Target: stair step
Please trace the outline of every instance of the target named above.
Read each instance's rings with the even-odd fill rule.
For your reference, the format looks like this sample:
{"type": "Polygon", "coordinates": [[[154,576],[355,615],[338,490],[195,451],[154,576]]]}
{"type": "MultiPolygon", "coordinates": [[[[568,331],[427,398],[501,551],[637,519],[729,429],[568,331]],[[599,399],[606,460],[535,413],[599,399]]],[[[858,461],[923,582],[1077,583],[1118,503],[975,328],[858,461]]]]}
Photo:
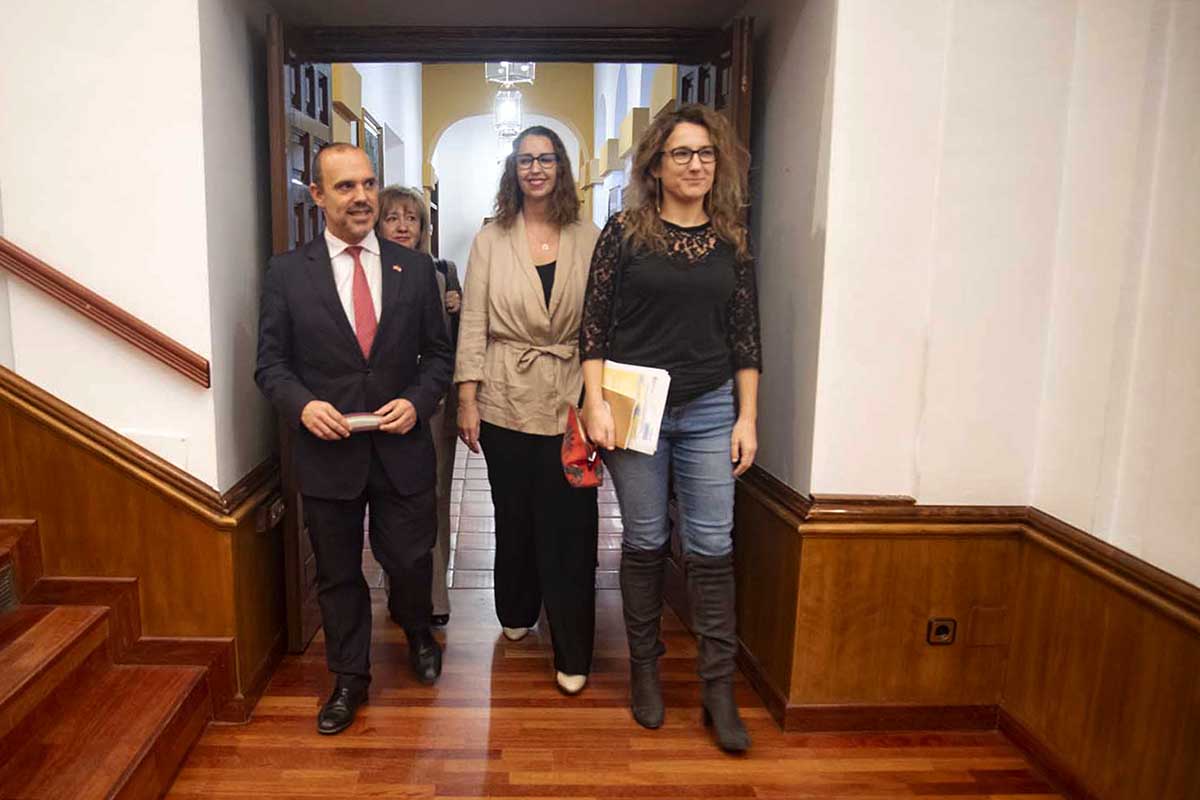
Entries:
{"type": "Polygon", "coordinates": [[[39,704],[95,653],[103,648],[108,637],[107,608],[80,606],[19,606],[0,615],[0,738],[6,736],[39,704]]]}
{"type": "Polygon", "coordinates": [[[36,581],[41,577],[42,571],[40,544],[36,523],[30,520],[16,520],[0,519],[0,613],[19,604],[36,581]]]}
{"type": "Polygon", "coordinates": [[[157,798],[166,790],[190,748],[201,733],[212,713],[202,667],[112,665],[95,658],[45,700],[8,740],[0,742],[0,797],[13,800],[32,800],[46,798],[157,798]]]}

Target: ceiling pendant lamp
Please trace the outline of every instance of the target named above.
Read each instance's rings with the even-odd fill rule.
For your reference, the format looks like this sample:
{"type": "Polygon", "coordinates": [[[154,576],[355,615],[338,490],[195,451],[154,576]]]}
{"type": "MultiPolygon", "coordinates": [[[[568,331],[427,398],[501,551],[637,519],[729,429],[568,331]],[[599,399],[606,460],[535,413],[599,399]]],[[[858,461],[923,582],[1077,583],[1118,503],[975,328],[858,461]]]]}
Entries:
{"type": "Polygon", "coordinates": [[[497,92],[493,107],[493,123],[496,130],[501,136],[515,136],[522,128],[522,96],[519,90],[506,88],[497,92]]]}
{"type": "Polygon", "coordinates": [[[508,88],[515,84],[526,83],[533,83],[535,75],[535,62],[517,62],[501,61],[485,63],[485,79],[490,82],[498,83],[508,88]]]}
{"type": "Polygon", "coordinates": [[[502,61],[485,63],[485,79],[490,82],[501,84],[502,88],[496,94],[493,105],[493,125],[501,139],[515,137],[523,129],[522,100],[521,92],[513,87],[517,84],[523,83],[532,84],[536,68],[534,62],[516,62],[502,61]]]}

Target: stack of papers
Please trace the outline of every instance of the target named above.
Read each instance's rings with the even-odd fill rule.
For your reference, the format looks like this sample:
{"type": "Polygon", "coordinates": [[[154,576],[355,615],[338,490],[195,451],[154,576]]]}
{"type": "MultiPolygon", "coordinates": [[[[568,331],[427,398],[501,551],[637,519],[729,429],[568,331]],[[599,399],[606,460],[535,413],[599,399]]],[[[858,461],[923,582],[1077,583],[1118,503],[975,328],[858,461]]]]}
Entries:
{"type": "Polygon", "coordinates": [[[613,415],[617,446],[650,455],[656,452],[661,422],[665,409],[670,377],[666,370],[627,364],[605,360],[602,382],[602,396],[609,405],[613,415]]]}

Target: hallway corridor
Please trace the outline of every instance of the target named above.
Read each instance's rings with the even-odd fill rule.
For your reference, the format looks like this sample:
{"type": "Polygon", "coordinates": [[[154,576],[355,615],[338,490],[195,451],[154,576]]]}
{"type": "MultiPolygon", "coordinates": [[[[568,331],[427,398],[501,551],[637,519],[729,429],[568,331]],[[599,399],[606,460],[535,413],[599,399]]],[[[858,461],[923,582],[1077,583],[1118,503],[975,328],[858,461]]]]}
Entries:
{"type": "Polygon", "coordinates": [[[720,754],[700,722],[694,641],[672,612],[665,614],[662,668],[667,717],[660,731],[641,730],[632,720],[627,707],[627,656],[616,577],[620,543],[620,519],[610,487],[602,490],[595,663],[589,685],[579,697],[564,698],[554,686],[549,635],[544,618],[524,641],[506,641],[495,618],[491,588],[494,526],[484,461],[460,445],[454,477],[451,622],[439,635],[445,646],[445,670],[435,687],[421,686],[409,672],[404,633],[387,618],[381,573],[367,550],[364,560],[374,599],[373,676],[370,699],[351,728],[337,737],[322,737],[315,732],[315,714],[330,688],[321,633],[303,655],[284,658],[248,725],[212,724],[189,755],[168,796],[177,800],[223,797],[268,800],[303,797],[512,798],[854,798],[937,797],[1043,800],[1059,797],[998,732],[810,735],[782,733],[741,675],[736,692],[755,745],[745,758],[720,754]]]}
{"type": "MultiPolygon", "coordinates": [[[[457,444],[456,461],[451,496],[451,549],[449,585],[452,589],[489,588],[493,587],[494,537],[495,524],[484,455],[471,453],[460,440],[457,444]]],[[[617,499],[609,481],[599,489],[599,537],[596,587],[602,589],[619,589],[617,573],[619,564],[622,527],[617,499]]]]}

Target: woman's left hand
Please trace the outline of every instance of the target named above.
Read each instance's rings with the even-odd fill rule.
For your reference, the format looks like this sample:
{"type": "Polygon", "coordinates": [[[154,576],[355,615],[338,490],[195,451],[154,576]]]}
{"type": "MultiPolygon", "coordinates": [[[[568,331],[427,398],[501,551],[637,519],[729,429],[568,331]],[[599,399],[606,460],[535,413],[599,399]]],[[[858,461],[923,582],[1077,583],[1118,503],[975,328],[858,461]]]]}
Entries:
{"type": "Polygon", "coordinates": [[[734,465],[734,477],[740,476],[744,473],[753,465],[757,451],[757,438],[755,421],[739,418],[732,429],[731,440],[731,461],[734,465]]]}
{"type": "Polygon", "coordinates": [[[450,314],[458,313],[461,307],[461,294],[455,290],[448,290],[445,295],[445,303],[446,309],[450,314]]]}

